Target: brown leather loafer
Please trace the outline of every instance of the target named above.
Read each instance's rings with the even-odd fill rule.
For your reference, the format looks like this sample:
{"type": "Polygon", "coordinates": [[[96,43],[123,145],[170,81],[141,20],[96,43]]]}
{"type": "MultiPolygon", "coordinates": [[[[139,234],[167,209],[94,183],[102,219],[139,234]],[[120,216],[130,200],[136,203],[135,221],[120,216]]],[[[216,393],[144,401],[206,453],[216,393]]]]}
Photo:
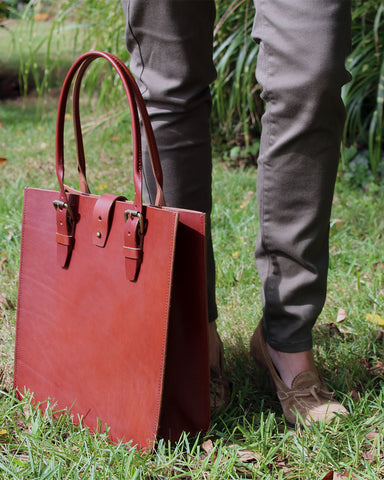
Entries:
{"type": "Polygon", "coordinates": [[[250,344],[250,353],[260,370],[268,370],[274,385],[288,425],[292,427],[298,424],[304,424],[309,426],[313,421],[329,421],[337,415],[347,415],[348,411],[340,403],[333,399],[334,394],[330,392],[320,377],[318,372],[310,370],[304,371],[295,377],[289,389],[282,380],[273,364],[266,346],[262,331],[261,322],[253,334],[250,344]]]}

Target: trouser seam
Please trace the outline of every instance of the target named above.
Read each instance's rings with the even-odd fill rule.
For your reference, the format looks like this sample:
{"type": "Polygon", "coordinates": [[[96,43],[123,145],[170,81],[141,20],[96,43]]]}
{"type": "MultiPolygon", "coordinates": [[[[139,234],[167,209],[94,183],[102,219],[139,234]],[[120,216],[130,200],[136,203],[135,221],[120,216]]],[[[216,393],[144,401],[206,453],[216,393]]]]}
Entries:
{"type": "MultiPolygon", "coordinates": [[[[266,184],[265,186],[266,169],[264,165],[261,186],[262,186],[261,205],[261,218],[259,219],[261,231],[261,242],[268,259],[267,279],[271,279],[271,274],[273,270],[271,252],[269,248],[268,235],[265,228],[266,224],[265,202],[266,184]]],[[[267,113],[267,128],[265,133],[266,124],[264,127],[264,132],[267,136],[267,145],[269,149],[273,144],[273,131],[272,129],[274,122],[271,110],[273,100],[270,96],[270,92],[265,92],[268,97],[269,109],[267,113]]],[[[267,49],[270,49],[263,40],[263,35],[261,35],[261,39],[262,43],[261,47],[263,50],[265,71],[266,73],[266,79],[265,84],[268,85],[268,80],[271,76],[271,68],[270,64],[271,56],[271,52],[267,56],[267,49]]],[[[261,10],[261,23],[263,31],[267,29],[266,20],[261,10]]],[[[268,298],[267,290],[270,291],[270,281],[267,281],[265,285],[265,298],[268,298]]],[[[268,317],[268,302],[265,302],[264,309],[264,315],[268,317]]],[[[262,153],[263,162],[265,159],[264,152],[260,152],[262,153]]],[[[260,1],[260,6],[264,2],[260,1]]]]}

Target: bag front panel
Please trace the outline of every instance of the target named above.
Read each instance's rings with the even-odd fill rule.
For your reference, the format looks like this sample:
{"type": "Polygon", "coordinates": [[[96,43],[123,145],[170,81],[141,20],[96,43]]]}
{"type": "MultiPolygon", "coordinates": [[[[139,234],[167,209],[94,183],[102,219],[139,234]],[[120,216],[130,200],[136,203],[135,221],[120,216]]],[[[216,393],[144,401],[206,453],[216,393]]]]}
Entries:
{"type": "Polygon", "coordinates": [[[75,241],[68,268],[57,266],[56,217],[52,203],[58,196],[57,192],[34,189],[26,189],[24,202],[15,363],[15,384],[22,395],[25,389],[33,392],[35,402],[45,402],[49,397],[57,410],[70,408],[75,420],[79,415],[92,430],[108,424],[111,438],[126,441],[133,439],[133,443],[146,448],[149,440],[155,440],[161,399],[177,219],[177,213],[146,206],[146,230],[143,246],[143,258],[137,281],[133,283],[126,278],[124,262],[123,243],[124,211],[132,205],[127,202],[116,202],[110,233],[104,249],[92,243],[92,215],[96,197],[83,195],[71,196],[77,203],[75,241]]]}

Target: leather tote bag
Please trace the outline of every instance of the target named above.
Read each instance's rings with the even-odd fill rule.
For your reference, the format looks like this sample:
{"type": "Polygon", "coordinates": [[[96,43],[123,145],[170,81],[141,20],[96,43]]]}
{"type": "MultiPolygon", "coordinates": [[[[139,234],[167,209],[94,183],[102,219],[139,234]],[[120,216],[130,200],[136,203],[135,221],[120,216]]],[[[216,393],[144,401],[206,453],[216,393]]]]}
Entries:
{"type": "Polygon", "coordinates": [[[42,409],[50,408],[55,413],[68,410],[74,422],[80,422],[94,431],[107,432],[111,441],[129,442],[141,449],[151,449],[158,437],[174,441],[185,431],[195,434],[208,428],[210,420],[207,325],[205,234],[205,213],[165,207],[162,189],[162,173],[152,129],[141,94],[129,70],[117,57],[105,52],[91,51],[81,56],[70,69],[64,81],[58,107],[56,134],[56,168],[59,187],[57,191],[26,187],[24,197],[16,335],[14,385],[20,397],[30,394],[32,401],[42,409]],[[122,81],[131,113],[133,154],[133,180],[135,191],[133,202],[114,194],[92,195],[88,187],[79,110],[80,81],[91,62],[101,57],[111,64],[122,81]],[[73,117],[78,156],[79,192],[64,184],[64,125],[66,105],[72,84],[73,117]],[[157,190],[155,205],[144,204],[142,200],[141,128],[145,129],[157,190]]]}

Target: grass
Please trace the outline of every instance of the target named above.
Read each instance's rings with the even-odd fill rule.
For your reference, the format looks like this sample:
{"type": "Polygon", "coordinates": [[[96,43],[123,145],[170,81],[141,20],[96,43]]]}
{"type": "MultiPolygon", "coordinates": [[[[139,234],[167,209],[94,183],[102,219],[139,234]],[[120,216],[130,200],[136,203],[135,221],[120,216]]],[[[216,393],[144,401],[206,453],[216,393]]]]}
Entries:
{"type": "MultiPolygon", "coordinates": [[[[45,96],[37,111],[38,95],[0,103],[0,359],[3,376],[0,398],[0,478],[9,479],[205,479],[302,479],[323,478],[330,471],[349,474],[359,479],[384,478],[383,436],[384,432],[384,346],[382,329],[374,320],[384,318],[383,208],[384,200],[374,186],[366,185],[365,190],[354,188],[344,178],[338,180],[331,223],[329,289],[326,306],[314,330],[318,363],[321,371],[351,412],[348,419],[295,432],[286,428],[277,399],[262,387],[248,355],[249,338],[261,314],[260,285],[254,263],[253,250],[257,232],[256,189],[257,171],[253,168],[233,168],[216,157],[214,164],[214,205],[213,218],[220,319],[219,327],[225,346],[228,373],[233,381],[233,397],[228,409],[214,416],[211,429],[207,434],[194,438],[183,435],[174,446],[160,440],[152,453],[144,454],[127,445],[110,445],[104,435],[90,435],[85,426],[73,426],[68,414],[57,418],[32,408],[28,400],[17,401],[12,390],[13,358],[22,200],[24,186],[57,187],[54,165],[54,134],[58,92],[54,89],[45,96]]],[[[110,191],[132,197],[129,125],[123,106],[112,114],[104,108],[93,111],[96,101],[85,99],[82,110],[88,171],[92,190],[96,193],[110,191]]],[[[69,112],[65,154],[69,173],[67,182],[76,187],[75,154],[69,112]]]]}
{"type": "MultiPolygon", "coordinates": [[[[160,441],[154,453],[143,455],[128,446],[109,444],[103,435],[90,435],[84,426],[73,426],[68,415],[56,419],[32,409],[28,401],[16,402],[11,386],[21,213],[24,185],[56,188],[53,141],[57,95],[53,93],[45,98],[44,117],[37,117],[34,98],[5,102],[0,105],[1,133],[0,156],[7,160],[0,165],[0,178],[1,360],[5,375],[0,403],[0,478],[49,479],[196,478],[322,478],[328,471],[347,472],[359,478],[384,478],[383,430],[384,416],[382,383],[384,350],[382,333],[378,325],[367,320],[368,313],[383,316],[383,225],[381,219],[384,201],[372,191],[353,190],[342,180],[338,181],[331,228],[331,260],[327,303],[314,332],[320,369],[352,412],[348,420],[295,433],[286,428],[278,402],[273,396],[259,387],[254,369],[247,355],[249,337],[260,316],[259,283],[253,259],[253,248],[257,230],[257,217],[255,204],[257,171],[253,168],[232,168],[216,159],[214,169],[214,240],[216,252],[221,332],[225,346],[229,373],[234,383],[233,399],[227,410],[214,417],[211,430],[203,437],[191,438],[184,436],[173,446],[160,441]],[[339,309],[344,309],[346,317],[343,322],[336,322],[339,309]]],[[[91,183],[95,192],[108,190],[129,195],[132,191],[129,156],[129,129],[126,121],[116,125],[109,123],[106,135],[93,119],[102,115],[91,114],[86,102],[83,118],[89,129],[85,139],[91,183]]],[[[67,167],[74,166],[73,137],[68,127],[67,167]]],[[[76,176],[73,171],[69,181],[74,185],[76,176]]]]}

